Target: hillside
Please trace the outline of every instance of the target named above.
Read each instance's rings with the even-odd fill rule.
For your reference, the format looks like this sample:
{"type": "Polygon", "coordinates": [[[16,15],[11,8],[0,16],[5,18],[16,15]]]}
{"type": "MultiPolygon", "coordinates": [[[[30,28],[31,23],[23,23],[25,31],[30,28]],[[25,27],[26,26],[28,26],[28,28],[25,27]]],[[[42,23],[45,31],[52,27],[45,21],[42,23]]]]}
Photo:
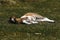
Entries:
{"type": "Polygon", "coordinates": [[[60,40],[60,0],[41,0],[35,1],[37,0],[33,1],[35,0],[1,0],[0,3],[0,40],[60,40]],[[40,24],[33,24],[29,25],[23,24],[17,24],[9,23],[8,21],[10,16],[14,15],[18,17],[20,17],[24,14],[28,12],[34,12],[40,14],[49,18],[55,20],[55,23],[43,22],[38,23],[40,24]],[[38,34],[37,35],[37,33],[38,33],[38,34]]]}

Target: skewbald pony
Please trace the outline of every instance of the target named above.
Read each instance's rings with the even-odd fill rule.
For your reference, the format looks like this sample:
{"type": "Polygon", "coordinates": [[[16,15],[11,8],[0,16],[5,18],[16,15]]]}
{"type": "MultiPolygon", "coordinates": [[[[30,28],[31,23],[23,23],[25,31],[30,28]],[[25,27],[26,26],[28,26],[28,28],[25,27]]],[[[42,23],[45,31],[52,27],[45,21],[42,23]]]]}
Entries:
{"type": "Polygon", "coordinates": [[[11,16],[9,20],[11,23],[25,23],[25,24],[29,24],[30,22],[32,22],[31,24],[34,22],[35,23],[37,21],[37,22],[41,22],[41,21],[47,21],[47,22],[56,22],[55,21],[48,18],[40,15],[40,14],[37,14],[37,13],[27,13],[23,15],[21,18],[18,18],[16,16],[11,16]],[[34,21],[33,22],[31,21],[31,19],[34,19],[34,21]],[[29,19],[29,22],[27,21],[26,20],[29,19]],[[30,17],[29,16],[30,16],[30,17]],[[25,21],[24,21],[25,20],[25,21]]]}

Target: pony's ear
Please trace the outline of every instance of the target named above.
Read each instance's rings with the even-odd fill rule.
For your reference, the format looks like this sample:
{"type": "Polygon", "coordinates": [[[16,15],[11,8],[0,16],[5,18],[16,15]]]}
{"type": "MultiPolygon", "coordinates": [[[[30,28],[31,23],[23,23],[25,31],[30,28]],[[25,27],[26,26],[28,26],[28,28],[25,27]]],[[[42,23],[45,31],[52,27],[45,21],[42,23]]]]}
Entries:
{"type": "Polygon", "coordinates": [[[11,16],[11,18],[16,18],[16,16],[11,16]]]}

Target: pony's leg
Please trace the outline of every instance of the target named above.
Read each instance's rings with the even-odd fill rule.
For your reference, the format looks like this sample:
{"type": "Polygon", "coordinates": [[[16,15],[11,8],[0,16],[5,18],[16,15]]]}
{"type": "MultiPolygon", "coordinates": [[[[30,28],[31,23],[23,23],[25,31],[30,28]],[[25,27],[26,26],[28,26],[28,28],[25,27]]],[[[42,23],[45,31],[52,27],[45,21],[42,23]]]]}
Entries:
{"type": "Polygon", "coordinates": [[[37,21],[45,21],[50,22],[54,22],[54,20],[51,20],[47,18],[42,18],[44,19],[37,19],[37,21]]]}

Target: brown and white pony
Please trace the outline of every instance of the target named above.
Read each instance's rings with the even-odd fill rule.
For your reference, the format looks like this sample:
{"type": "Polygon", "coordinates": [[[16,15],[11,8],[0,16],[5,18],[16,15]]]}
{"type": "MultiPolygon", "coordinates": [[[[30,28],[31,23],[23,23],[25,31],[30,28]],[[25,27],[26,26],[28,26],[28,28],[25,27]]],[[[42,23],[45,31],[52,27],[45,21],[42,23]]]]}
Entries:
{"type": "Polygon", "coordinates": [[[22,18],[18,18],[14,16],[10,17],[10,21],[16,23],[23,23],[28,24],[37,23],[41,21],[43,21],[54,22],[54,20],[50,20],[49,18],[41,16],[40,14],[34,13],[27,13],[24,15],[20,17],[22,18]]]}

